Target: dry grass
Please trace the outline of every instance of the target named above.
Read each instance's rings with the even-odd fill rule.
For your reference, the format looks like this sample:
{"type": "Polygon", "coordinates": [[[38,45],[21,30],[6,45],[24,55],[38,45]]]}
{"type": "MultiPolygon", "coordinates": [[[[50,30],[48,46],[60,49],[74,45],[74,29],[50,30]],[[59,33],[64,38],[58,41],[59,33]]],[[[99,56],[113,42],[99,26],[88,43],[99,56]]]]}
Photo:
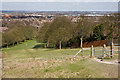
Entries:
{"type": "Polygon", "coordinates": [[[41,48],[37,49],[33,49],[33,48],[37,43],[34,41],[28,41],[28,46],[32,46],[30,47],[25,47],[24,49],[25,44],[20,44],[20,46],[18,46],[8,49],[4,49],[3,54],[3,55],[5,54],[4,58],[4,62],[3,77],[6,78],[117,78],[118,73],[118,66],[116,65],[111,65],[99,63],[95,61],[91,58],[89,58],[90,51],[88,49],[84,51],[84,57],[81,57],[80,53],[74,61],[73,56],[80,50],[78,49],[60,49],[62,50],[56,49],[45,49],[41,48]]]}

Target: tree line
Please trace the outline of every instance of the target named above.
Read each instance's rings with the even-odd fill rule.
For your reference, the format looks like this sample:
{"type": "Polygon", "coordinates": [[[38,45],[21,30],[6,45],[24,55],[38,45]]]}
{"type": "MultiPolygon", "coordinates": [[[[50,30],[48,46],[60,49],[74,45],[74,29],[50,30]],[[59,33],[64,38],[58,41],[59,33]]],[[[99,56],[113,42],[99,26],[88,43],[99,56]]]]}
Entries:
{"type": "Polygon", "coordinates": [[[51,43],[53,46],[53,47],[61,49],[63,47],[68,47],[72,44],[76,44],[76,45],[81,47],[82,49],[82,45],[83,41],[89,41],[106,40],[111,40],[113,43],[113,39],[117,39],[119,36],[119,34],[118,15],[114,14],[115,15],[107,16],[103,16],[100,18],[99,18],[98,22],[96,22],[88,18],[83,15],[78,19],[76,23],[74,22],[72,22],[71,18],[63,16],[58,16],[52,21],[54,22],[49,23],[45,23],[36,34],[36,28],[32,26],[31,26],[29,22],[18,22],[20,21],[6,22],[4,20],[2,24],[7,27],[8,27],[8,30],[5,32],[0,34],[2,34],[2,47],[7,47],[11,45],[17,44],[23,41],[31,39],[35,37],[36,37],[37,42],[43,43],[47,43],[46,47],[49,47],[51,43]]]}
{"type": "Polygon", "coordinates": [[[80,44],[81,49],[82,47],[83,40],[84,41],[90,41],[105,40],[109,40],[113,41],[113,39],[117,39],[119,35],[118,28],[119,30],[118,21],[118,17],[115,13],[114,15],[108,16],[104,16],[100,18],[99,18],[98,22],[92,21],[84,16],[85,15],[81,16],[80,15],[80,19],[78,19],[77,23],[75,23],[71,22],[71,19],[67,17],[63,16],[58,16],[54,19],[52,23],[46,23],[41,27],[39,32],[37,34],[37,41],[41,43],[47,43],[47,45],[45,46],[49,47],[49,44],[53,44],[55,48],[57,48],[61,49],[63,47],[67,47],[70,45],[68,44],[76,43],[77,40],[80,44]]]}
{"type": "Polygon", "coordinates": [[[5,25],[9,28],[8,29],[6,32],[2,33],[2,47],[7,47],[13,45],[21,43],[19,42],[24,42],[25,40],[29,40],[33,38],[34,36],[35,38],[35,33],[36,29],[32,26],[28,25],[23,24],[25,23],[19,22],[17,22],[14,24],[10,23],[12,24],[9,23],[9,25],[7,24],[5,25]]]}

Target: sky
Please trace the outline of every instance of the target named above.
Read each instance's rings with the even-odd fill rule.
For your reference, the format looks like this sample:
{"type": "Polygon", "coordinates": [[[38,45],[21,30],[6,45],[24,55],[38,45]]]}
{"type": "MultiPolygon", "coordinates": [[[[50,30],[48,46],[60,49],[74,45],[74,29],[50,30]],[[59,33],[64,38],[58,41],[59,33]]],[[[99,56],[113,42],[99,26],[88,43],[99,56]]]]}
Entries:
{"type": "Polygon", "coordinates": [[[118,1],[120,0],[2,0],[2,8],[0,9],[5,10],[17,10],[32,11],[118,11],[118,1]]]}
{"type": "Polygon", "coordinates": [[[2,0],[2,2],[116,2],[120,1],[120,0],[2,0]]]}

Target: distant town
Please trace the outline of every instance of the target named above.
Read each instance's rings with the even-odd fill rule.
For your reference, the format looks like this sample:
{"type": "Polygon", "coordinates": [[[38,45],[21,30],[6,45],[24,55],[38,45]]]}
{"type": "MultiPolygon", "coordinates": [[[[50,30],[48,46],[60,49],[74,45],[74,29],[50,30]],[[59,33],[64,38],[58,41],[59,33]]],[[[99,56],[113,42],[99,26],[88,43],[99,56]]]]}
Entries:
{"type": "MultiPolygon", "coordinates": [[[[30,11],[2,11],[0,14],[2,18],[1,17],[0,22],[5,21],[10,22],[19,21],[25,23],[25,22],[29,22],[32,24],[30,25],[37,28],[37,29],[43,25],[45,23],[49,23],[53,21],[56,16],[65,16],[71,19],[72,22],[77,22],[78,20],[79,18],[80,20],[80,16],[84,16],[89,19],[95,22],[98,22],[99,18],[103,16],[114,16],[112,15],[118,12],[110,11],[44,11],[36,12],[32,11],[34,12],[30,11]]],[[[2,25],[0,28],[0,31],[4,32],[8,29],[7,26],[2,25]]]]}

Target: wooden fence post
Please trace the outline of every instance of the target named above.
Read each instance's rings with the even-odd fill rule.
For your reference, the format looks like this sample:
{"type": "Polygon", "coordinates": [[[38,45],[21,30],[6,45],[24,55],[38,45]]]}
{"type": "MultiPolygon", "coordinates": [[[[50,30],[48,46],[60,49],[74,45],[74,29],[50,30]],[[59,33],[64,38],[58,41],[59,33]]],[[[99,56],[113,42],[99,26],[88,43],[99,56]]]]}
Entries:
{"type": "Polygon", "coordinates": [[[103,48],[103,57],[105,57],[106,45],[104,43],[103,48]]]}
{"type": "Polygon", "coordinates": [[[91,45],[91,52],[90,57],[93,57],[94,56],[94,52],[93,45],[91,45]]]}
{"type": "Polygon", "coordinates": [[[111,43],[110,50],[110,56],[112,59],[113,53],[113,43],[111,43]]]}
{"type": "Polygon", "coordinates": [[[93,46],[93,52],[92,56],[95,56],[95,50],[93,46]]]}

